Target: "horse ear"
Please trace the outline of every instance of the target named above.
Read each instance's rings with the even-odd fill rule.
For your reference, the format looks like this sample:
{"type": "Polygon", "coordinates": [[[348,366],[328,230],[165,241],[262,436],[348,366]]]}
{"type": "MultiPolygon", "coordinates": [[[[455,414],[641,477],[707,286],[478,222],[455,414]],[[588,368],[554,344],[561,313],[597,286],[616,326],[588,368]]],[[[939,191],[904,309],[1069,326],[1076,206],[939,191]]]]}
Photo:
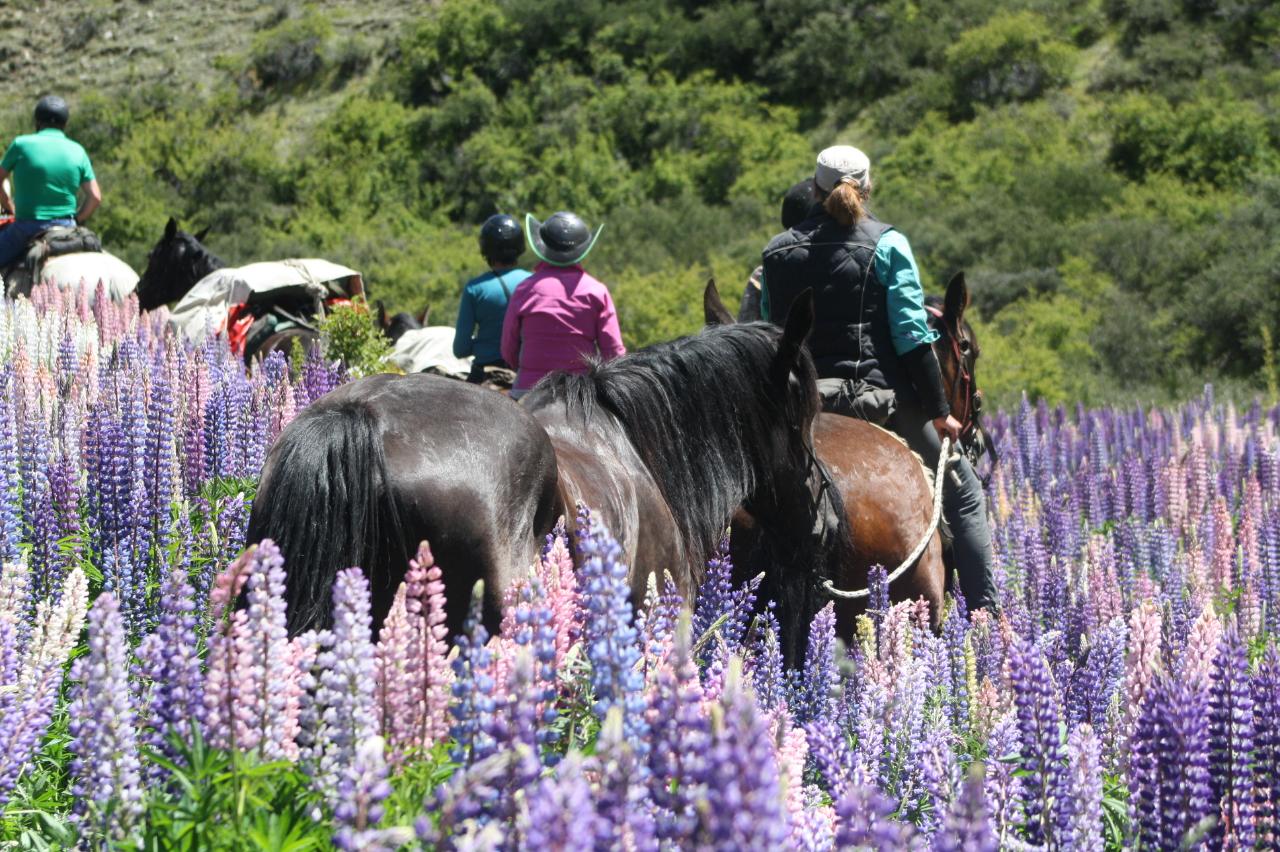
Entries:
{"type": "Polygon", "coordinates": [[[773,379],[780,384],[785,384],[795,364],[801,349],[814,324],[814,297],[811,289],[805,289],[791,304],[773,366],[773,379]]]}
{"type": "Polygon", "coordinates": [[[375,301],[376,314],[376,318],[379,328],[385,331],[388,326],[386,311],[384,301],[380,299],[375,301]]]}
{"type": "Polygon", "coordinates": [[[421,326],[425,328],[428,324],[428,320],[431,312],[431,305],[427,304],[423,309],[419,315],[418,320],[421,326]]]}
{"type": "Polygon", "coordinates": [[[957,324],[963,320],[964,314],[970,302],[970,297],[964,273],[959,271],[951,279],[946,289],[944,305],[944,315],[950,323],[957,324]]]}
{"type": "Polygon", "coordinates": [[[171,240],[176,236],[178,225],[176,218],[170,217],[166,225],[164,233],[164,240],[171,240]]]}
{"type": "Polygon", "coordinates": [[[194,239],[198,242],[203,243],[210,230],[211,226],[203,229],[198,233],[194,235],[194,239]]]}
{"type": "Polygon", "coordinates": [[[720,325],[734,325],[735,320],[723,303],[716,287],[714,278],[709,278],[704,291],[704,312],[705,324],[709,326],[720,325]]]}

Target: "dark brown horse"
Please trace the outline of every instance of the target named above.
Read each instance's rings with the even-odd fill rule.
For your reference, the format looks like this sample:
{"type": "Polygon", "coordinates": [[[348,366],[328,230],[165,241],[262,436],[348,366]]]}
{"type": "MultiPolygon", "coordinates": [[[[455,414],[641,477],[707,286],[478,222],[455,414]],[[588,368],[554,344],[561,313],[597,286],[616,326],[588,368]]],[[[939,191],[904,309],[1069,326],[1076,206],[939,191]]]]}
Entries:
{"type": "Polygon", "coordinates": [[[381,374],[347,383],[313,403],[285,428],[267,455],[249,524],[247,540],[275,539],[287,560],[288,623],[291,635],[332,623],[331,591],[338,569],[360,565],[370,578],[374,622],[381,625],[418,543],[426,539],[443,571],[448,598],[448,627],[454,634],[461,629],[474,581],[485,579],[485,618],[490,628],[497,628],[502,591],[536,561],[539,546],[561,512],[555,455],[545,432],[523,409],[507,398],[465,383],[423,374],[381,374]]]}
{"type": "Polygon", "coordinates": [[[248,541],[275,538],[289,562],[287,593],[290,632],[326,625],[331,619],[329,591],[339,568],[361,564],[372,579],[374,620],[381,623],[416,541],[427,539],[445,573],[451,631],[459,628],[469,589],[478,578],[486,581],[486,620],[496,628],[502,592],[532,561],[555,517],[581,500],[591,505],[628,550],[639,593],[648,572],[671,571],[681,589],[691,593],[735,510],[744,503],[763,519],[758,538],[773,567],[785,643],[801,649],[806,625],[819,603],[816,591],[835,555],[816,546],[813,528],[840,530],[844,514],[837,495],[824,500],[812,448],[812,425],[818,409],[813,365],[801,346],[812,320],[812,302],[793,310],[785,330],[761,324],[710,330],[593,366],[586,375],[550,375],[518,404],[472,385],[424,375],[375,376],[350,383],[318,400],[285,429],[269,453],[249,525],[248,541]]]}
{"type": "MultiPolygon", "coordinates": [[[[926,473],[918,457],[895,434],[862,420],[823,412],[815,423],[814,434],[817,456],[843,503],[852,537],[852,547],[842,551],[847,557],[831,571],[835,587],[847,590],[866,588],[868,568],[879,563],[891,572],[915,548],[928,531],[932,513],[931,474],[926,473]]],[[[955,412],[976,412],[972,397],[964,398],[960,395],[977,393],[971,378],[978,351],[974,335],[962,316],[969,299],[962,274],[952,279],[938,321],[964,334],[965,345],[953,345],[951,335],[944,335],[935,345],[955,412]],[[953,358],[952,350],[964,357],[958,364],[953,358]],[[966,374],[969,382],[955,378],[966,374]]],[[[892,600],[926,599],[937,624],[947,584],[947,572],[941,535],[935,531],[929,537],[921,557],[889,588],[892,600]]],[[[756,517],[746,511],[735,517],[732,538],[734,562],[742,579],[765,567],[756,547],[756,517]]],[[[713,283],[709,283],[703,298],[707,324],[733,323],[733,318],[720,299],[713,283]]],[[[844,636],[852,635],[854,617],[865,609],[865,601],[835,600],[838,626],[844,636]]],[[[978,427],[968,428],[968,415],[961,420],[967,432],[976,433],[978,427]]]]}

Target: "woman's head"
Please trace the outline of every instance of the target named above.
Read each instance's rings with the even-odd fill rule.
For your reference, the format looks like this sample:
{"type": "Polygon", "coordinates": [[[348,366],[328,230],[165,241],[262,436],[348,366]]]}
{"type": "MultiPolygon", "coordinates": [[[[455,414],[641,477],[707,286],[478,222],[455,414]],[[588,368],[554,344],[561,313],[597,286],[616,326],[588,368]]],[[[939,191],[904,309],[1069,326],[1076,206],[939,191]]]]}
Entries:
{"type": "Polygon", "coordinates": [[[845,226],[852,226],[866,216],[865,203],[869,197],[872,189],[869,160],[865,153],[855,147],[842,145],[826,148],[818,155],[814,178],[814,193],[828,214],[845,226]]]}

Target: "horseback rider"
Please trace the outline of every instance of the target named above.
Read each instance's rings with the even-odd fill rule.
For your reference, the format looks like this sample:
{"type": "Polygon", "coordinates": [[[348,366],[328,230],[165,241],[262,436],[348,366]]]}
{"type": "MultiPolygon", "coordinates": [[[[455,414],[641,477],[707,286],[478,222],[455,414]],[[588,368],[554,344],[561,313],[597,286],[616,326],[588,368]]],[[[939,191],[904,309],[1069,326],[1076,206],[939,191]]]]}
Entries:
{"type": "Polygon", "coordinates": [[[34,113],[36,133],[16,137],[0,161],[0,210],[15,216],[15,221],[0,231],[0,269],[5,269],[23,257],[30,242],[53,226],[71,227],[83,224],[100,205],[101,195],[89,158],[83,147],[66,136],[64,132],[69,118],[69,109],[62,97],[46,96],[38,100],[34,113]],[[12,174],[13,197],[5,189],[2,182],[12,174]],[[77,195],[83,189],[84,200],[78,204],[77,195]]]}
{"type": "Polygon", "coordinates": [[[625,354],[614,303],[606,286],[585,271],[582,264],[597,240],[603,225],[592,232],[579,216],[570,212],[557,212],[542,223],[527,213],[524,227],[530,247],[541,260],[531,276],[516,287],[503,324],[502,357],[518,371],[511,397],[517,400],[545,375],[556,370],[585,374],[588,368],[585,358],[598,355],[604,361],[625,354]]]}
{"type": "MultiPolygon", "coordinates": [[[[814,211],[816,204],[813,191],[813,182],[811,178],[796,183],[788,189],[783,198],[781,209],[781,222],[784,230],[788,230],[808,218],[814,211]]],[[[761,304],[763,273],[763,266],[758,266],[749,277],[740,305],[737,321],[741,323],[762,320],[761,304]]]]}
{"type": "MultiPolygon", "coordinates": [[[[789,305],[805,289],[814,290],[816,323],[808,343],[817,369],[824,410],[872,419],[901,436],[932,470],[936,470],[944,435],[957,444],[962,426],[951,414],[938,362],[931,345],[939,335],[928,326],[919,273],[906,235],[871,215],[866,208],[872,189],[869,158],[852,146],[834,146],[820,152],[813,180],[815,201],[820,205],[802,222],[773,238],[763,252],[762,315],[769,321],[784,326],[789,305]]],[[[953,537],[953,552],[962,590],[971,610],[996,605],[992,568],[992,549],[985,496],[973,468],[965,458],[956,458],[945,480],[942,511],[953,537]]]]}
{"type": "Polygon", "coordinates": [[[524,236],[516,219],[508,214],[494,214],[483,223],[479,235],[480,251],[491,270],[472,279],[465,285],[459,306],[452,351],[456,358],[474,356],[468,382],[479,384],[486,380],[485,367],[508,367],[500,352],[504,320],[514,289],[531,274],[516,265],[524,249],[524,236]]]}

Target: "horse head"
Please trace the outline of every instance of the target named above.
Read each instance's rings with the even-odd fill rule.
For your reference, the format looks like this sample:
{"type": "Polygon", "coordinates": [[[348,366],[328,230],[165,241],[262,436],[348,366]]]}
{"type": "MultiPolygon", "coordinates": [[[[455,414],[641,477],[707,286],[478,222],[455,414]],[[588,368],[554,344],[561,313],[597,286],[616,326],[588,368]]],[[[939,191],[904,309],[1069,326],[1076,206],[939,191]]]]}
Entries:
{"type": "Polygon", "coordinates": [[[940,366],[952,413],[961,422],[963,447],[973,463],[989,450],[996,457],[994,446],[980,420],[984,397],[977,384],[976,367],[981,351],[975,331],[965,316],[971,298],[963,271],[952,276],[943,298],[931,297],[926,302],[930,324],[940,335],[933,347],[940,366]]]}
{"type": "Polygon", "coordinates": [[[201,244],[208,232],[208,227],[195,235],[179,230],[177,220],[171,217],[160,240],[150,252],[146,269],[140,278],[136,289],[141,310],[151,310],[180,299],[203,277],[226,265],[201,244]]]}
{"type": "Polygon", "coordinates": [[[424,308],[417,317],[405,311],[398,312],[388,317],[384,303],[379,299],[376,303],[378,326],[385,336],[394,343],[408,331],[421,329],[426,327],[431,309],[429,305],[424,308]]]}

